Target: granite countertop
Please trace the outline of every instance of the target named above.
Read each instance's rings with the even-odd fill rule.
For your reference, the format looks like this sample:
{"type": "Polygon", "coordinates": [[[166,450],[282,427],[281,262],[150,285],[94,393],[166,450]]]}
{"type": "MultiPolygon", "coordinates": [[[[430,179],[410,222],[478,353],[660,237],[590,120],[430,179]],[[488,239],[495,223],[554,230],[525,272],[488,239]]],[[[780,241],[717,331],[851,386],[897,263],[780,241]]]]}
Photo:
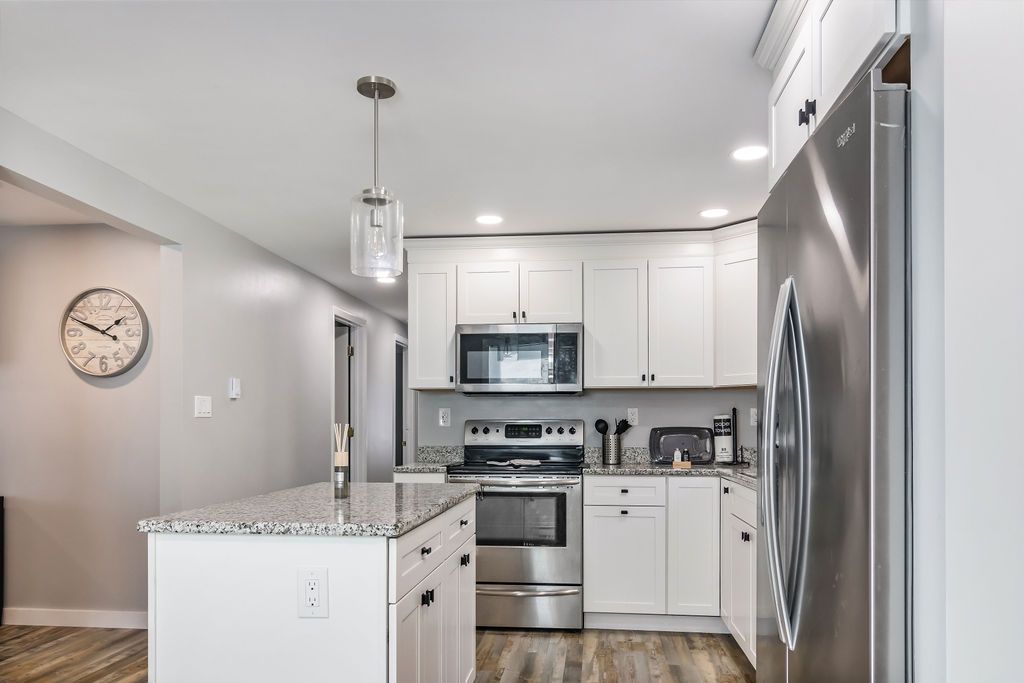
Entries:
{"type": "Polygon", "coordinates": [[[418,484],[352,483],[350,498],[335,501],[331,482],[323,482],[158,517],[141,520],[136,527],[138,531],[146,533],[243,534],[331,536],[365,536],[396,537],[404,534],[474,495],[480,488],[474,484],[418,484]]]}
{"type": "Polygon", "coordinates": [[[625,463],[615,466],[607,466],[600,463],[588,463],[584,471],[584,475],[656,476],[717,476],[751,488],[757,488],[757,468],[750,466],[696,465],[689,469],[675,469],[668,465],[661,465],[647,461],[625,463]]]}
{"type": "Polygon", "coordinates": [[[442,463],[419,462],[410,464],[393,467],[394,473],[447,473],[448,464],[442,463]]]}

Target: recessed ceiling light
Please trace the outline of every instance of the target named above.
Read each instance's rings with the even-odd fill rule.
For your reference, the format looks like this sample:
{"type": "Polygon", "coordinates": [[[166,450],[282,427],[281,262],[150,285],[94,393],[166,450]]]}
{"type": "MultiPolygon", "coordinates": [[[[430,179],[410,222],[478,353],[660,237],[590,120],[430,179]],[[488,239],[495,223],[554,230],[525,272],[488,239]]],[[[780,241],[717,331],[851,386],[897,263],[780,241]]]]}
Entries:
{"type": "Polygon", "coordinates": [[[710,208],[712,209],[707,209],[700,212],[700,216],[704,218],[718,218],[726,216],[729,213],[728,210],[721,208],[710,208]]]}
{"type": "Polygon", "coordinates": [[[487,225],[496,225],[502,223],[503,219],[501,216],[495,215],[480,215],[475,219],[478,224],[487,225]]]}
{"type": "Polygon", "coordinates": [[[768,153],[767,147],[754,145],[756,146],[747,146],[739,148],[732,152],[732,156],[735,160],[746,161],[757,160],[766,157],[768,153]]]}
{"type": "Polygon", "coordinates": [[[378,283],[388,284],[393,283],[397,280],[393,277],[378,277],[376,279],[378,283]]]}

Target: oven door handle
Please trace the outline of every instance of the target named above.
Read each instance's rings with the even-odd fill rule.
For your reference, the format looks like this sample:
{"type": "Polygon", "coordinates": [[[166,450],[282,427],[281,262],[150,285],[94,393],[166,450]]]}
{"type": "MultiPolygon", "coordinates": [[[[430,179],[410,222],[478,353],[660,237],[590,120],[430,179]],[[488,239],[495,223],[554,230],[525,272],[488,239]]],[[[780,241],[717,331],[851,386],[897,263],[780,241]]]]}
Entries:
{"type": "Polygon", "coordinates": [[[476,595],[503,597],[550,597],[578,595],[582,591],[578,588],[555,589],[543,590],[506,590],[482,588],[476,588],[476,595]]]}
{"type": "Polygon", "coordinates": [[[580,485],[581,481],[578,479],[527,479],[497,480],[463,479],[453,477],[449,479],[449,483],[476,483],[486,490],[512,488],[544,488],[574,486],[580,485]]]}

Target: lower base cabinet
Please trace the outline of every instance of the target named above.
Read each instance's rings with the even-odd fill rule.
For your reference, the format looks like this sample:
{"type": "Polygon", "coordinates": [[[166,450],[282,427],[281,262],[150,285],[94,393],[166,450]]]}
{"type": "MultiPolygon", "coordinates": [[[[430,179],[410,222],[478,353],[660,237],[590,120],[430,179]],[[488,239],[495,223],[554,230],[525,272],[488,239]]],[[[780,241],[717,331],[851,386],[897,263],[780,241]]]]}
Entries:
{"type": "Polygon", "coordinates": [[[475,679],[475,540],[471,538],[396,603],[389,606],[389,683],[466,683],[475,679]]]}
{"type": "Polygon", "coordinates": [[[723,481],[721,510],[722,518],[721,565],[721,612],[723,620],[739,646],[749,659],[752,665],[756,665],[756,581],[757,583],[756,492],[743,486],[723,481]]]}
{"type": "Polygon", "coordinates": [[[666,520],[664,507],[584,505],[584,612],[598,612],[648,614],[665,614],[666,577],[665,546],[666,520]]]}

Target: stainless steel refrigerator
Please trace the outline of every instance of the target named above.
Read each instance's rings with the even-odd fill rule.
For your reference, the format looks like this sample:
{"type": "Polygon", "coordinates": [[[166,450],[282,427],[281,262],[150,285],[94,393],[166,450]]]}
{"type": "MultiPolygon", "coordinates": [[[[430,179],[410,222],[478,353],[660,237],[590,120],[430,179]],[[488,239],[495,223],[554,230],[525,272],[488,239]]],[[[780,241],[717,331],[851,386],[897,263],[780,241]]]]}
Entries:
{"type": "Polygon", "coordinates": [[[756,666],[758,683],[825,683],[905,680],[907,673],[908,414],[906,193],[908,129],[906,85],[883,83],[880,70],[871,71],[832,108],[774,187],[759,215],[758,392],[761,417],[759,431],[759,495],[756,666]]]}

